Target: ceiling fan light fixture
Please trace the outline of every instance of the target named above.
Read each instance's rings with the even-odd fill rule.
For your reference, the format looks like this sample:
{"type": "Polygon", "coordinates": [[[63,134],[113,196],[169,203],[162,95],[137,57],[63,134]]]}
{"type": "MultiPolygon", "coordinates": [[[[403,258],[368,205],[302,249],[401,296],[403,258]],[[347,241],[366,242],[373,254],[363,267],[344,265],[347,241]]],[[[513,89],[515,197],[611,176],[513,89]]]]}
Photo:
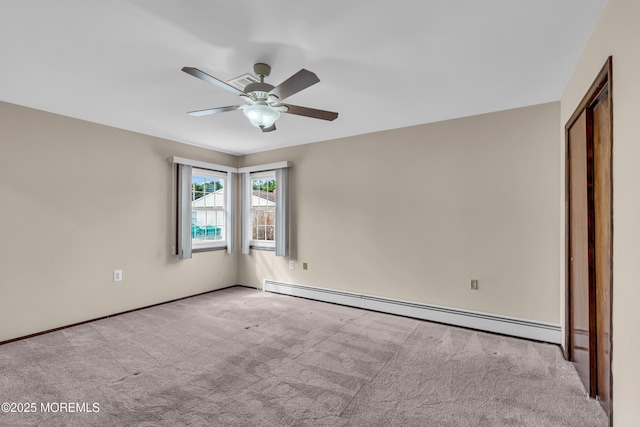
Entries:
{"type": "Polygon", "coordinates": [[[278,110],[270,106],[263,101],[250,105],[244,106],[243,113],[249,120],[252,125],[259,128],[269,128],[278,120],[281,114],[278,110]]]}

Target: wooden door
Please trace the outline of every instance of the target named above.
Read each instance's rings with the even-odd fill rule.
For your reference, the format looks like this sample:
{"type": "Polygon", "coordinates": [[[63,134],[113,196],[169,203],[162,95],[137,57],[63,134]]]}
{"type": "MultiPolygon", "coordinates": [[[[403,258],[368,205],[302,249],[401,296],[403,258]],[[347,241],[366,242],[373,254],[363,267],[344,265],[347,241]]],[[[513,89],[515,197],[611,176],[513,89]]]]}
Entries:
{"type": "Polygon", "coordinates": [[[566,333],[567,357],[574,362],[576,369],[590,396],[597,397],[612,423],[612,384],[611,365],[613,345],[612,338],[612,271],[613,225],[612,146],[613,142],[612,89],[612,61],[610,57],[566,126],[567,158],[567,289],[566,298],[567,304],[566,333]]]}
{"type": "Polygon", "coordinates": [[[611,381],[611,314],[612,300],[611,296],[612,282],[612,236],[613,232],[612,215],[612,166],[611,121],[610,100],[607,86],[602,91],[591,108],[593,128],[594,196],[595,268],[595,296],[596,358],[596,394],[606,412],[610,413],[611,381]]]}
{"type": "Polygon", "coordinates": [[[569,199],[569,292],[570,315],[569,330],[570,337],[569,344],[569,357],[574,363],[580,377],[586,389],[590,391],[594,389],[591,383],[591,338],[590,289],[590,258],[589,219],[589,186],[587,123],[587,113],[585,110],[568,130],[568,177],[569,199]]]}

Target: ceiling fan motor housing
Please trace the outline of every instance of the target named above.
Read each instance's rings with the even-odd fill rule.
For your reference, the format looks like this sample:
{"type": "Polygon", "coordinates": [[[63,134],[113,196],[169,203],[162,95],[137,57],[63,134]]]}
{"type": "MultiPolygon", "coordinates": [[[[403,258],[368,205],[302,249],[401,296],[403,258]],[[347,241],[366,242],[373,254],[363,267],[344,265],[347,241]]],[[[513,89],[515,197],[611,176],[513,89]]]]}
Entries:
{"type": "Polygon", "coordinates": [[[261,82],[251,83],[246,86],[244,90],[245,93],[251,94],[257,99],[266,99],[267,93],[271,91],[275,87],[267,83],[261,82]]]}
{"type": "Polygon", "coordinates": [[[248,84],[244,89],[244,92],[253,96],[255,100],[263,100],[267,98],[267,94],[274,88],[274,86],[264,82],[264,78],[270,75],[271,68],[268,64],[260,63],[256,63],[254,66],[254,71],[260,78],[260,82],[252,83],[248,84]]]}

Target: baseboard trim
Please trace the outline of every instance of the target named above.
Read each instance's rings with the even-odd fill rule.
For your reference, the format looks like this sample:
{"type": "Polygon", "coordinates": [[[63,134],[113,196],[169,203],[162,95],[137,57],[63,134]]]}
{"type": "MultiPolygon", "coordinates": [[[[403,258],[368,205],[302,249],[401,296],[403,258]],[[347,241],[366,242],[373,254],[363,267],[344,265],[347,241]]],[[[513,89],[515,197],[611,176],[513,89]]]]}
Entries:
{"type": "Polygon", "coordinates": [[[511,317],[413,302],[369,295],[270,280],[263,280],[263,291],[300,297],[381,312],[437,322],[479,330],[557,344],[561,344],[561,328],[559,324],[555,324],[511,317]]]}

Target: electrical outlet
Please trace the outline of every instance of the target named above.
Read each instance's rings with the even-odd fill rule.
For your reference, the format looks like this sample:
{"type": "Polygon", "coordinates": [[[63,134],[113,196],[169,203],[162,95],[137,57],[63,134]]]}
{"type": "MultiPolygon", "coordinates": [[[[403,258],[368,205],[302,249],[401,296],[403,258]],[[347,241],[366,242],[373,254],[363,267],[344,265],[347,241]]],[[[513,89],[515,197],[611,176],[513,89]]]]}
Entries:
{"type": "Polygon", "coordinates": [[[114,270],[113,273],[113,282],[119,282],[123,280],[123,274],[122,270],[114,270]]]}
{"type": "Polygon", "coordinates": [[[478,280],[476,279],[471,279],[470,288],[472,290],[478,290],[478,280]]]}
{"type": "Polygon", "coordinates": [[[290,270],[294,270],[295,268],[295,261],[291,260],[289,262],[289,268],[290,270]]]}
{"type": "Polygon", "coordinates": [[[303,270],[307,270],[308,269],[308,265],[307,262],[303,262],[303,270]]]}

